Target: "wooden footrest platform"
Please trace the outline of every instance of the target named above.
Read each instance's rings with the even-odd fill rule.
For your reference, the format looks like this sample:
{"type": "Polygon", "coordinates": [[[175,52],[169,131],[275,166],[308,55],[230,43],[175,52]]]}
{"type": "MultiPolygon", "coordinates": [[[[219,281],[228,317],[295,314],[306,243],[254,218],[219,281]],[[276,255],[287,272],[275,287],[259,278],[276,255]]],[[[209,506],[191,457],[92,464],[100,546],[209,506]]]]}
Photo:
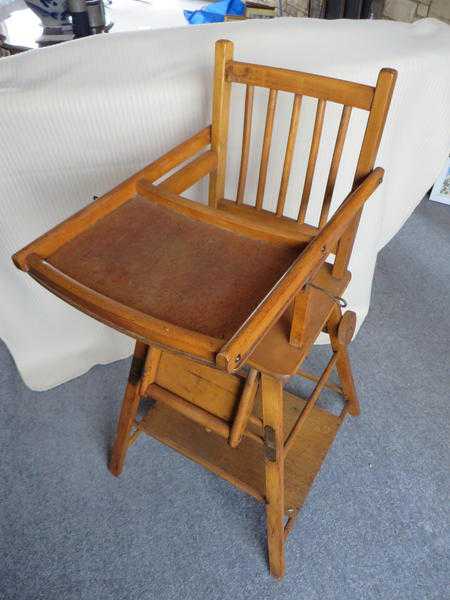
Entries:
{"type": "MultiPolygon", "coordinates": [[[[139,429],[174,449],[232,483],[237,487],[261,501],[265,500],[264,448],[251,438],[244,437],[236,449],[231,448],[223,438],[199,425],[161,402],[156,402],[141,422],[139,429]]],[[[301,507],[342,422],[343,416],[336,416],[322,409],[314,408],[300,436],[295,441],[286,458],[285,465],[285,511],[287,515],[301,507]]],[[[289,393],[284,393],[284,431],[289,433],[305,404],[305,401],[289,393]]]]}

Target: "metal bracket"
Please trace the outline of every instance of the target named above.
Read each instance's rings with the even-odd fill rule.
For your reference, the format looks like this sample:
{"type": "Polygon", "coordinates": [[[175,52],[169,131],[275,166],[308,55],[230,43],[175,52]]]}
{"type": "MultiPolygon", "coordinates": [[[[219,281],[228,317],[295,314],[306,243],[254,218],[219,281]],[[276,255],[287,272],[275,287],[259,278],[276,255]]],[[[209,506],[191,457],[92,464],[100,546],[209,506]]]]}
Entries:
{"type": "Polygon", "coordinates": [[[271,426],[264,426],[264,435],[265,457],[266,459],[272,462],[277,462],[276,440],[275,431],[271,426]]]}
{"type": "Polygon", "coordinates": [[[145,363],[144,359],[139,357],[133,356],[129,374],[128,380],[131,384],[136,386],[139,382],[141,378],[145,363]]]}

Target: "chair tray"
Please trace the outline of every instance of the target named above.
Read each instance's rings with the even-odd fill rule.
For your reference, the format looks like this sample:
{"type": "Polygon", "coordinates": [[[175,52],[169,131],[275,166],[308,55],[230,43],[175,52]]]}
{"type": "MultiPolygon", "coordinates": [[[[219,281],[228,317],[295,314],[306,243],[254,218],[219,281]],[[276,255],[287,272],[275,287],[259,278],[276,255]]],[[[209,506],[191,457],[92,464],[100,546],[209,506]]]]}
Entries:
{"type": "Polygon", "coordinates": [[[221,340],[229,339],[297,257],[304,245],[295,246],[250,238],[189,217],[148,199],[136,196],[86,229],[47,258],[47,262],[77,282],[126,306],[171,324],[221,340]]]}

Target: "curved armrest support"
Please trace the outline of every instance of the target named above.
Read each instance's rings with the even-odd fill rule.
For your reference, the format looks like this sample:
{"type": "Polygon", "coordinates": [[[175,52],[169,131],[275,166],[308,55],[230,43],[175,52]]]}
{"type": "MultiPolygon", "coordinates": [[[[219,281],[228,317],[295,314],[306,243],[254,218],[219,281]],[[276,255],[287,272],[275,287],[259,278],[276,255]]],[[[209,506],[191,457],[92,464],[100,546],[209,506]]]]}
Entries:
{"type": "Polygon", "coordinates": [[[380,168],[376,168],[368,175],[354,191],[350,193],[337,211],[321,231],[308,245],[291,266],[233,336],[222,348],[216,358],[216,364],[221,368],[230,372],[240,368],[259,342],[282,314],[298,292],[317,272],[361,209],[366,201],[380,184],[383,178],[384,170],[380,168]]]}

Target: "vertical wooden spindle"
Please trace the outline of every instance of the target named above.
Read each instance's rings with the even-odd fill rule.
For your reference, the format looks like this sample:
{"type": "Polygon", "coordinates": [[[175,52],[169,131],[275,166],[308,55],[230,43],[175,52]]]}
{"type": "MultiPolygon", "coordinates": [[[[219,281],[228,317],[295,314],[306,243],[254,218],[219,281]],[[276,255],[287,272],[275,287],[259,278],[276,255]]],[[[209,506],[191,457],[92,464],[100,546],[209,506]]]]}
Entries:
{"type": "Polygon", "coordinates": [[[308,163],[303,190],[300,207],[298,218],[298,223],[304,223],[309,201],[315,169],[319,148],[323,126],[326,103],[326,101],[322,99],[318,100],[314,127],[308,163]]]}
{"type": "Polygon", "coordinates": [[[262,151],[257,192],[256,201],[256,210],[262,210],[266,181],[272,135],[277,95],[277,90],[271,89],[269,95],[265,127],[262,151]]]}
{"type": "Polygon", "coordinates": [[[291,115],[290,127],[286,149],[283,169],[279,192],[276,213],[277,216],[282,216],[283,214],[291,169],[297,135],[302,99],[301,95],[296,94],[294,97],[293,107],[291,115]]]}
{"type": "Polygon", "coordinates": [[[342,112],[340,123],[333,153],[330,169],[325,191],[321,212],[319,223],[319,228],[322,228],[326,223],[328,219],[330,207],[342,154],[351,115],[352,107],[350,106],[344,106],[342,112]]]}
{"type": "Polygon", "coordinates": [[[246,90],[244,116],[243,136],[240,169],[237,193],[237,199],[236,197],[237,204],[242,204],[244,199],[246,181],[248,169],[249,156],[251,136],[254,90],[254,86],[250,85],[246,85],[246,90]]]}

